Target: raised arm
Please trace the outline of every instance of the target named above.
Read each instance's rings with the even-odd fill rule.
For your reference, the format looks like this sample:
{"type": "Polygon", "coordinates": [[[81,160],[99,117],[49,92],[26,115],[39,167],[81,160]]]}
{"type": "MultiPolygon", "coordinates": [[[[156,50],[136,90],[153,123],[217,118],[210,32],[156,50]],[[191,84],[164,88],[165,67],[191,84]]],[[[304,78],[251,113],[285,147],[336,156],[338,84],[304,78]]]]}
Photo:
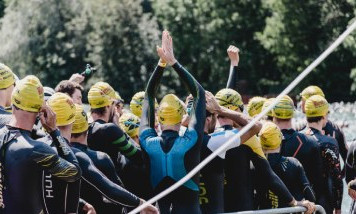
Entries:
{"type": "Polygon", "coordinates": [[[229,77],[227,83],[226,88],[228,88],[236,90],[237,74],[237,68],[239,61],[239,50],[237,47],[230,45],[227,51],[231,63],[230,66],[229,77]]]}
{"type": "Polygon", "coordinates": [[[190,115],[191,115],[190,121],[188,127],[190,129],[194,129],[197,131],[199,139],[202,139],[204,126],[206,109],[205,102],[205,93],[203,88],[189,72],[181,65],[177,61],[174,56],[173,49],[173,45],[172,38],[167,31],[163,31],[162,42],[163,50],[160,52],[158,52],[161,58],[170,65],[171,65],[180,77],[180,78],[193,96],[193,107],[190,115]]]}

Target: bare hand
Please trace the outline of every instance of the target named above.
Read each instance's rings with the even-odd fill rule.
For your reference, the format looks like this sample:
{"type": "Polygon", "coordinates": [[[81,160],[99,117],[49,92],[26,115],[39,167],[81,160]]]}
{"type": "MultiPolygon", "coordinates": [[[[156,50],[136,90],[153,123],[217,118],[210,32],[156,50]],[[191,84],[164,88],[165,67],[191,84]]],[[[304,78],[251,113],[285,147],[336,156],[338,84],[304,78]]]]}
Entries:
{"type": "Polygon", "coordinates": [[[74,74],[70,77],[69,81],[75,82],[79,84],[80,84],[84,81],[85,77],[77,73],[75,74],[74,74]]]}
{"type": "Polygon", "coordinates": [[[39,115],[42,126],[45,128],[48,133],[55,131],[57,129],[56,122],[56,115],[49,106],[46,105],[48,104],[44,104],[41,109],[39,115]]]}
{"type": "Polygon", "coordinates": [[[356,191],[352,189],[349,188],[348,191],[349,196],[354,200],[356,200],[356,191]]]}
{"type": "Polygon", "coordinates": [[[206,100],[206,110],[213,114],[218,114],[221,108],[221,106],[220,106],[212,93],[208,91],[205,92],[206,100]]]}
{"type": "MultiPolygon", "coordinates": [[[[151,205],[148,206],[141,211],[140,214],[158,214],[159,212],[157,208],[151,205]]],[[[142,205],[145,201],[141,199],[140,205],[142,205]]]]}
{"type": "Polygon", "coordinates": [[[172,65],[176,63],[177,61],[174,56],[173,47],[172,37],[170,35],[168,31],[164,30],[162,34],[162,47],[157,46],[157,52],[163,62],[167,62],[170,65],[172,65]]]}
{"type": "Polygon", "coordinates": [[[298,201],[298,205],[307,208],[307,212],[306,210],[305,214],[310,214],[314,213],[316,208],[315,209],[315,204],[307,200],[304,200],[299,202],[298,201]]]}
{"type": "Polygon", "coordinates": [[[231,44],[227,50],[228,55],[232,66],[238,66],[239,60],[239,49],[236,47],[232,45],[231,44]]]}
{"type": "Polygon", "coordinates": [[[341,209],[337,209],[339,210],[334,210],[334,214],[341,214],[341,209]]]}
{"type": "Polygon", "coordinates": [[[87,203],[83,206],[83,211],[87,212],[85,213],[88,214],[96,214],[96,212],[94,208],[91,204],[87,203]]]}

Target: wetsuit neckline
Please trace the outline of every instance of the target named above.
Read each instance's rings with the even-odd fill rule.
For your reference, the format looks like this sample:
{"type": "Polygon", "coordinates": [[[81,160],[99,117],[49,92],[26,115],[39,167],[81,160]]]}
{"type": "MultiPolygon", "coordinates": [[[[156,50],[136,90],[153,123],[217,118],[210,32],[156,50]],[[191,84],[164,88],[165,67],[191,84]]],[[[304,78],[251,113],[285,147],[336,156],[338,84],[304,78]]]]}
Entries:
{"type": "Polygon", "coordinates": [[[224,125],[220,127],[223,128],[225,130],[232,130],[233,128],[233,126],[231,125],[224,125]]]}
{"type": "Polygon", "coordinates": [[[10,130],[18,130],[22,132],[24,132],[30,135],[32,131],[27,130],[16,127],[10,126],[11,125],[6,125],[6,127],[10,130]]]}
{"type": "Polygon", "coordinates": [[[101,124],[106,124],[108,122],[106,122],[102,119],[98,119],[93,122],[97,122],[101,124]]]}
{"type": "Polygon", "coordinates": [[[71,144],[72,146],[81,150],[87,150],[88,148],[88,146],[80,143],[78,142],[71,142],[71,144]]]}
{"type": "Polygon", "coordinates": [[[314,134],[321,134],[321,131],[312,127],[309,127],[309,128],[312,132],[314,134]]]}
{"type": "Polygon", "coordinates": [[[269,153],[267,154],[266,155],[266,156],[271,166],[273,166],[279,163],[282,158],[282,155],[279,153],[269,153]]]}

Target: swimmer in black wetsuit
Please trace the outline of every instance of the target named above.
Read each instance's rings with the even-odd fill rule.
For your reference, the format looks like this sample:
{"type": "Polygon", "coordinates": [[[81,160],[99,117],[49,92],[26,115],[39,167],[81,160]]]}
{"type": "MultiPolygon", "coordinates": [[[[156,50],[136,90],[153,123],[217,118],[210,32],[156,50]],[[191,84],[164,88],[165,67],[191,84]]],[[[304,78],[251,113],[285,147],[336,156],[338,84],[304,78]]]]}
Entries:
{"type": "MultiPolygon", "coordinates": [[[[288,188],[296,200],[308,200],[315,203],[315,197],[314,193],[306,176],[302,165],[296,158],[290,157],[285,157],[280,154],[280,147],[283,135],[277,125],[271,122],[265,122],[263,127],[259,134],[262,147],[265,154],[273,170],[281,179],[288,188]]],[[[260,208],[264,209],[277,208],[288,207],[288,202],[281,199],[274,194],[267,186],[258,191],[261,195],[260,208]]]]}
{"type": "MultiPolygon", "coordinates": [[[[71,147],[79,163],[82,170],[82,177],[81,197],[90,203],[100,204],[99,201],[102,201],[104,197],[112,203],[120,206],[131,207],[136,207],[144,201],[142,200],[126,190],[108,178],[98,169],[90,158],[86,153],[79,149],[71,147]],[[92,202],[92,198],[96,198],[92,202]]],[[[75,107],[74,112],[71,106],[74,105],[72,100],[69,96],[62,93],[57,93],[52,96],[48,102],[50,106],[54,111],[59,119],[57,119],[57,124],[65,141],[69,141],[66,139],[71,139],[72,123],[75,119],[75,107]]],[[[156,213],[157,211],[154,207],[149,206],[144,210],[156,213]]],[[[80,143],[86,143],[86,137],[87,139],[86,130],[85,132],[80,143]]],[[[75,191],[77,187],[74,187],[67,192],[75,191]]],[[[56,189],[57,182],[52,184],[56,189]]],[[[117,182],[118,182],[117,178],[111,178],[117,182]]],[[[97,162],[98,167],[102,165],[97,162]]],[[[102,153],[96,153],[97,156],[102,153]]],[[[82,110],[80,114],[84,114],[82,110]]],[[[97,161],[97,157],[93,159],[97,161]]],[[[93,152],[87,151],[91,154],[93,152]]],[[[113,167],[111,170],[111,175],[112,173],[113,167]]],[[[78,137],[77,140],[81,140],[78,137]]],[[[107,169],[108,166],[104,167],[107,169]]]]}
{"type": "MultiPolygon", "coordinates": [[[[344,134],[340,127],[328,119],[327,124],[323,127],[323,131],[325,131],[325,135],[331,136],[332,137],[336,139],[339,148],[339,152],[345,164],[347,153],[348,147],[346,143],[344,134]]],[[[301,95],[302,99],[301,106],[302,106],[302,110],[305,114],[305,101],[310,97],[314,95],[319,95],[323,97],[325,97],[325,96],[322,90],[317,86],[309,86],[303,90],[300,95],[301,95]]],[[[299,127],[299,131],[305,129],[306,124],[303,126],[299,127]]]]}
{"type": "MultiPolygon", "coordinates": [[[[1,184],[6,188],[1,191],[4,201],[4,206],[3,213],[36,213],[45,212],[45,208],[42,203],[43,197],[40,184],[43,169],[47,170],[51,176],[55,177],[65,182],[74,182],[80,178],[81,172],[79,165],[73,153],[68,146],[64,143],[56,141],[55,145],[59,152],[59,155],[49,146],[41,142],[33,140],[30,135],[38,113],[42,107],[40,115],[41,122],[48,132],[52,134],[58,133],[55,123],[56,118],[54,114],[48,107],[43,105],[43,89],[39,80],[34,76],[27,76],[18,83],[12,96],[13,112],[13,117],[9,125],[1,130],[1,158],[1,162],[4,168],[1,184]]],[[[58,207],[64,205],[57,203],[58,207]]]]}
{"type": "Polygon", "coordinates": [[[325,204],[325,194],[324,187],[321,183],[322,177],[322,160],[320,154],[319,147],[317,143],[314,138],[307,136],[302,133],[298,132],[292,128],[292,120],[294,113],[294,104],[292,99],[288,96],[284,96],[276,105],[273,110],[274,112],[274,123],[281,129],[283,136],[280,152],[282,156],[293,157],[299,160],[303,166],[304,169],[312,188],[315,192],[316,198],[316,202],[319,204],[325,204]]]}
{"type": "Polygon", "coordinates": [[[114,89],[108,84],[100,81],[91,87],[88,94],[88,98],[91,108],[91,115],[95,121],[90,124],[88,132],[88,145],[91,149],[107,153],[114,162],[116,168],[120,177],[126,162],[125,156],[129,160],[142,165],[142,155],[140,149],[136,147],[134,142],[131,142],[128,136],[121,130],[119,126],[114,123],[109,122],[114,118],[115,112],[115,103],[116,97],[114,89]]]}
{"type": "Polygon", "coordinates": [[[348,193],[352,200],[353,200],[350,210],[350,214],[355,214],[356,212],[356,142],[355,140],[349,144],[349,148],[346,161],[346,182],[348,185],[348,193]]]}
{"type": "MultiPolygon", "coordinates": [[[[179,64],[174,57],[173,50],[172,39],[167,31],[164,31],[162,37],[162,48],[157,48],[158,54],[162,60],[156,68],[151,76],[146,89],[141,121],[140,134],[139,133],[141,148],[145,151],[150,174],[150,180],[156,194],[167,188],[183,177],[200,162],[200,150],[203,138],[203,133],[205,117],[205,94],[204,90],[191,74],[179,64]],[[178,133],[182,117],[184,113],[184,109],[180,100],[174,95],[170,94],[165,96],[161,102],[158,111],[159,121],[163,131],[161,136],[158,136],[155,129],[155,116],[154,99],[165,65],[162,61],[166,62],[173,67],[194,98],[193,99],[193,107],[188,128],[181,138],[178,133]]],[[[161,213],[200,213],[198,196],[199,192],[199,173],[166,197],[158,201],[161,213]]]]}
{"type": "Polygon", "coordinates": [[[11,95],[14,88],[15,80],[14,74],[13,73],[11,69],[5,65],[1,63],[0,64],[0,128],[4,127],[4,126],[10,122],[11,118],[11,113],[5,110],[5,108],[11,105],[11,95]]]}
{"type": "Polygon", "coordinates": [[[324,127],[327,122],[327,117],[329,109],[329,105],[325,98],[319,95],[314,95],[307,99],[305,103],[305,111],[307,119],[308,124],[307,128],[303,132],[308,135],[312,136],[317,142],[320,148],[321,155],[322,159],[322,171],[323,179],[318,182],[322,182],[324,193],[326,196],[325,201],[322,205],[327,213],[331,213],[335,210],[335,213],[341,213],[341,209],[343,190],[343,184],[339,158],[339,152],[337,143],[335,139],[331,137],[322,134],[322,127],[324,127]],[[330,187],[329,183],[330,179],[332,184],[330,187]]]}
{"type": "MultiPolygon", "coordinates": [[[[227,212],[232,212],[248,210],[253,210],[255,206],[254,201],[254,191],[255,187],[252,170],[249,169],[251,160],[260,177],[256,178],[258,182],[268,185],[279,197],[289,201],[292,203],[293,198],[286,187],[277,175],[274,173],[264,155],[258,138],[255,135],[239,147],[230,149],[226,154],[225,165],[225,172],[226,184],[224,188],[225,210],[227,212]],[[263,182],[259,180],[263,177],[263,182]]],[[[231,88],[236,86],[233,84],[236,80],[233,81],[230,79],[237,76],[233,72],[237,72],[236,65],[237,67],[239,57],[238,54],[238,49],[230,46],[228,50],[228,54],[232,65],[235,66],[235,69],[230,69],[230,73],[227,87],[229,89],[222,89],[215,96],[220,105],[235,111],[243,111],[243,103],[240,94],[231,88]]],[[[218,118],[221,129],[219,130],[232,130],[235,125],[231,119],[220,116],[218,118]]]]}

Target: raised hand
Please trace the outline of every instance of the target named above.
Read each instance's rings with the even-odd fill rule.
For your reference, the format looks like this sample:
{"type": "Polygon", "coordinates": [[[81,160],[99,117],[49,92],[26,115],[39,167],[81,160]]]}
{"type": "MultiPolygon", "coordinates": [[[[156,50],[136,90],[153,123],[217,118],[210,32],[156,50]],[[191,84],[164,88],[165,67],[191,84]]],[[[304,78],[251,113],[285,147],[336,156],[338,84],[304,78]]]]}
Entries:
{"type": "Polygon", "coordinates": [[[232,45],[231,44],[227,50],[228,55],[231,63],[231,66],[238,66],[239,60],[239,49],[236,47],[232,45]]]}
{"type": "Polygon", "coordinates": [[[168,31],[164,30],[162,34],[162,47],[157,46],[157,52],[160,57],[162,61],[166,62],[170,65],[172,65],[176,63],[177,61],[174,56],[173,47],[172,37],[170,35],[168,31]]]}
{"type": "Polygon", "coordinates": [[[208,91],[205,92],[206,102],[206,110],[210,112],[210,113],[217,114],[218,114],[221,108],[221,106],[220,106],[212,93],[208,91]]]}

